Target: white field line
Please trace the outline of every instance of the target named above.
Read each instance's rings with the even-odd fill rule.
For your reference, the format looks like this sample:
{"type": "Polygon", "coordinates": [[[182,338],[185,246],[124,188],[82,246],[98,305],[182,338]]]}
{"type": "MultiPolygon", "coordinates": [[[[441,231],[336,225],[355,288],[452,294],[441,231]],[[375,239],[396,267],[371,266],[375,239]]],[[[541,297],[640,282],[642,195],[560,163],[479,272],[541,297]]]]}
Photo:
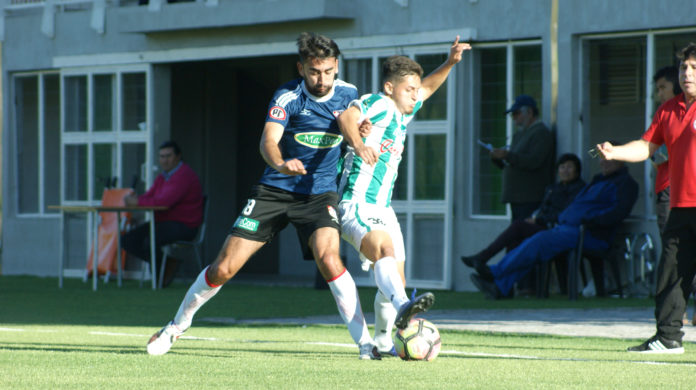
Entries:
{"type": "MultiPolygon", "coordinates": [[[[126,333],[106,332],[96,331],[91,331],[87,333],[91,335],[115,336],[131,337],[146,338],[153,335],[134,334],[126,333]]],[[[178,338],[181,339],[198,340],[213,341],[221,341],[221,339],[215,338],[202,337],[188,336],[183,336],[183,335],[178,338]]]]}
{"type": "MultiPolygon", "coordinates": [[[[449,355],[456,355],[476,357],[486,357],[514,359],[550,361],[587,362],[610,362],[606,360],[575,358],[547,357],[509,354],[498,354],[479,352],[471,352],[455,350],[441,350],[440,354],[449,355]]],[[[613,360],[611,362],[656,365],[665,365],[683,367],[696,367],[696,363],[663,362],[655,361],[614,360],[613,360]]],[[[181,336],[180,339],[211,341],[230,341],[246,343],[276,343],[275,341],[259,340],[238,340],[214,338],[189,336],[181,336]]],[[[132,337],[145,338],[150,336],[141,334],[112,332],[91,331],[87,334],[94,335],[120,337],[132,337]]],[[[355,344],[315,341],[311,342],[301,342],[302,344],[313,345],[317,345],[355,349],[357,346],[355,344]]],[[[23,332],[29,330],[16,328],[0,328],[0,332],[23,332]]],[[[44,332],[59,332],[54,330],[48,330],[44,332]]]]}

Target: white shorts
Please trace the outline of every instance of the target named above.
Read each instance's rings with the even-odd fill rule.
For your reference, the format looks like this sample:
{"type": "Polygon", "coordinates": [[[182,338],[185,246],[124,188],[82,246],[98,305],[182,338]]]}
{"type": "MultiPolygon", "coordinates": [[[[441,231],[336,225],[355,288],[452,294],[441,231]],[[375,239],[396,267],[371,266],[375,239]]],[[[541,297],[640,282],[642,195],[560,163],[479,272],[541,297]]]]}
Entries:
{"type": "Polygon", "coordinates": [[[405,251],[403,237],[398,220],[395,213],[391,207],[384,207],[366,203],[358,203],[350,201],[341,201],[338,206],[341,223],[341,230],[343,239],[350,243],[360,254],[360,258],[363,262],[362,267],[367,272],[372,262],[360,253],[360,248],[362,240],[367,233],[374,230],[386,231],[390,236],[394,247],[395,257],[397,261],[405,261],[405,251]]]}

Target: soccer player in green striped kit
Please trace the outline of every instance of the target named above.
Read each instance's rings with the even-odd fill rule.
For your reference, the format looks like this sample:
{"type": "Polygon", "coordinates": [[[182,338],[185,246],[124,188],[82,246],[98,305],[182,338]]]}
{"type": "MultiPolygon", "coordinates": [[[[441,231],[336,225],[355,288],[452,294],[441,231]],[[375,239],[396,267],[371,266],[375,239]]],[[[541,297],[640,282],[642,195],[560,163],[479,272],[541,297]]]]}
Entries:
{"type": "Polygon", "coordinates": [[[406,139],[406,128],[422,105],[445,81],[454,65],[461,61],[463,51],[472,48],[466,43],[460,43],[457,36],[444,63],[422,80],[423,68],[416,62],[406,56],[392,56],[384,62],[382,70],[383,89],[381,93],[364,95],[359,100],[353,101],[338,119],[339,126],[349,146],[344,159],[339,187],[340,200],[339,209],[343,237],[360,252],[364,271],[374,266],[374,275],[378,290],[375,299],[375,341],[380,352],[394,354],[391,332],[393,326],[402,329],[406,327],[414,314],[428,310],[434,302],[433,293],[425,293],[410,301],[406,294],[404,270],[405,252],[402,233],[396,216],[391,206],[391,197],[406,139]],[[357,125],[367,118],[372,122],[371,133],[365,138],[360,137],[357,125]]]}

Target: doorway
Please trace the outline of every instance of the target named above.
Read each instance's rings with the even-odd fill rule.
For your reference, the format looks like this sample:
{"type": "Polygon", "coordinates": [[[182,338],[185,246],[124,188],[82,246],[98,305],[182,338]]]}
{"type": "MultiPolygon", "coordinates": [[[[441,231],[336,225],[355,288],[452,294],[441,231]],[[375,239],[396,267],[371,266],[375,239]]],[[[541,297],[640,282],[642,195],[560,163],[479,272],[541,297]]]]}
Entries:
{"type": "MultiPolygon", "coordinates": [[[[281,84],[297,77],[295,55],[212,61],[175,63],[171,65],[171,137],[181,145],[185,161],[200,175],[204,192],[209,196],[210,208],[204,250],[205,263],[210,263],[214,260],[239,212],[244,205],[251,188],[259,179],[265,167],[265,163],[259,153],[259,142],[265,120],[267,107],[274,92],[281,84]]],[[[268,274],[277,274],[279,267],[279,244],[275,239],[259,251],[242,269],[239,273],[268,274]]]]}

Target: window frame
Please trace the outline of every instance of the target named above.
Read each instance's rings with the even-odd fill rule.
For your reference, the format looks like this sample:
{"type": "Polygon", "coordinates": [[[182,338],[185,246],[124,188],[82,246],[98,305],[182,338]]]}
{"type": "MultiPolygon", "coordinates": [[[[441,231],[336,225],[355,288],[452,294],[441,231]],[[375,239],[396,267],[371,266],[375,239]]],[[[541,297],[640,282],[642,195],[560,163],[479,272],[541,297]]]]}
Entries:
{"type": "MultiPolygon", "coordinates": [[[[45,76],[53,75],[58,76],[60,82],[60,74],[58,70],[42,70],[44,71],[20,72],[12,74],[10,87],[11,89],[11,95],[15,102],[17,95],[16,83],[19,78],[37,77],[37,98],[38,102],[37,113],[38,130],[37,143],[38,156],[36,157],[37,165],[38,212],[20,212],[20,200],[21,194],[19,191],[20,186],[19,179],[21,174],[19,156],[15,153],[14,160],[15,168],[13,184],[18,190],[15,195],[13,204],[16,216],[21,219],[26,218],[56,218],[61,217],[59,213],[48,211],[45,202],[46,193],[45,172],[43,168],[46,162],[45,155],[45,90],[45,76]]],[[[12,126],[14,137],[14,147],[15,151],[19,150],[19,143],[17,106],[13,105],[11,110],[12,120],[12,126]]]]}
{"type": "MultiPolygon", "coordinates": [[[[515,83],[514,72],[514,48],[522,46],[539,46],[543,51],[543,39],[527,39],[525,40],[515,40],[478,43],[474,44],[474,50],[479,49],[506,48],[506,95],[507,107],[514,102],[514,87],[515,83]]],[[[481,69],[476,64],[476,57],[471,55],[469,59],[470,79],[470,85],[468,98],[471,103],[471,112],[476,114],[469,116],[468,126],[471,130],[468,135],[468,143],[469,163],[471,167],[476,167],[476,157],[480,148],[476,139],[477,133],[472,130],[477,128],[477,121],[480,121],[480,113],[476,112],[474,102],[478,99],[477,95],[479,85],[474,85],[475,80],[479,79],[475,73],[481,69]]],[[[473,220],[509,220],[511,216],[510,206],[506,204],[506,213],[501,215],[487,214],[475,212],[475,197],[478,192],[477,177],[476,172],[471,169],[467,184],[470,189],[468,199],[469,218],[473,220]]],[[[514,130],[511,116],[506,114],[506,139],[511,139],[514,130]]],[[[537,103],[542,107],[544,98],[543,93],[543,71],[542,74],[542,100],[537,103]]],[[[542,69],[544,67],[542,51],[542,69]]]]}
{"type": "MultiPolygon", "coordinates": [[[[118,178],[117,186],[127,185],[121,175],[123,163],[123,144],[145,144],[145,163],[147,167],[152,166],[152,119],[153,115],[152,70],[150,64],[132,65],[95,67],[82,67],[61,69],[60,73],[61,91],[61,179],[60,197],[62,205],[98,205],[101,201],[100,197],[95,198],[94,145],[107,144],[113,145],[112,164],[112,170],[118,178]],[[139,131],[123,130],[123,74],[143,73],[145,77],[145,127],[139,131]],[[66,77],[87,76],[87,129],[83,132],[70,132],[66,131],[64,88],[63,84],[66,77]],[[70,145],[87,145],[87,200],[65,200],[66,182],[65,174],[66,164],[66,157],[65,148],[70,145]],[[112,117],[112,121],[114,128],[110,131],[94,131],[94,77],[99,75],[113,75],[114,79],[112,95],[112,104],[114,111],[112,117]]],[[[148,188],[153,181],[153,173],[151,169],[145,169],[143,180],[148,188]]]]}

